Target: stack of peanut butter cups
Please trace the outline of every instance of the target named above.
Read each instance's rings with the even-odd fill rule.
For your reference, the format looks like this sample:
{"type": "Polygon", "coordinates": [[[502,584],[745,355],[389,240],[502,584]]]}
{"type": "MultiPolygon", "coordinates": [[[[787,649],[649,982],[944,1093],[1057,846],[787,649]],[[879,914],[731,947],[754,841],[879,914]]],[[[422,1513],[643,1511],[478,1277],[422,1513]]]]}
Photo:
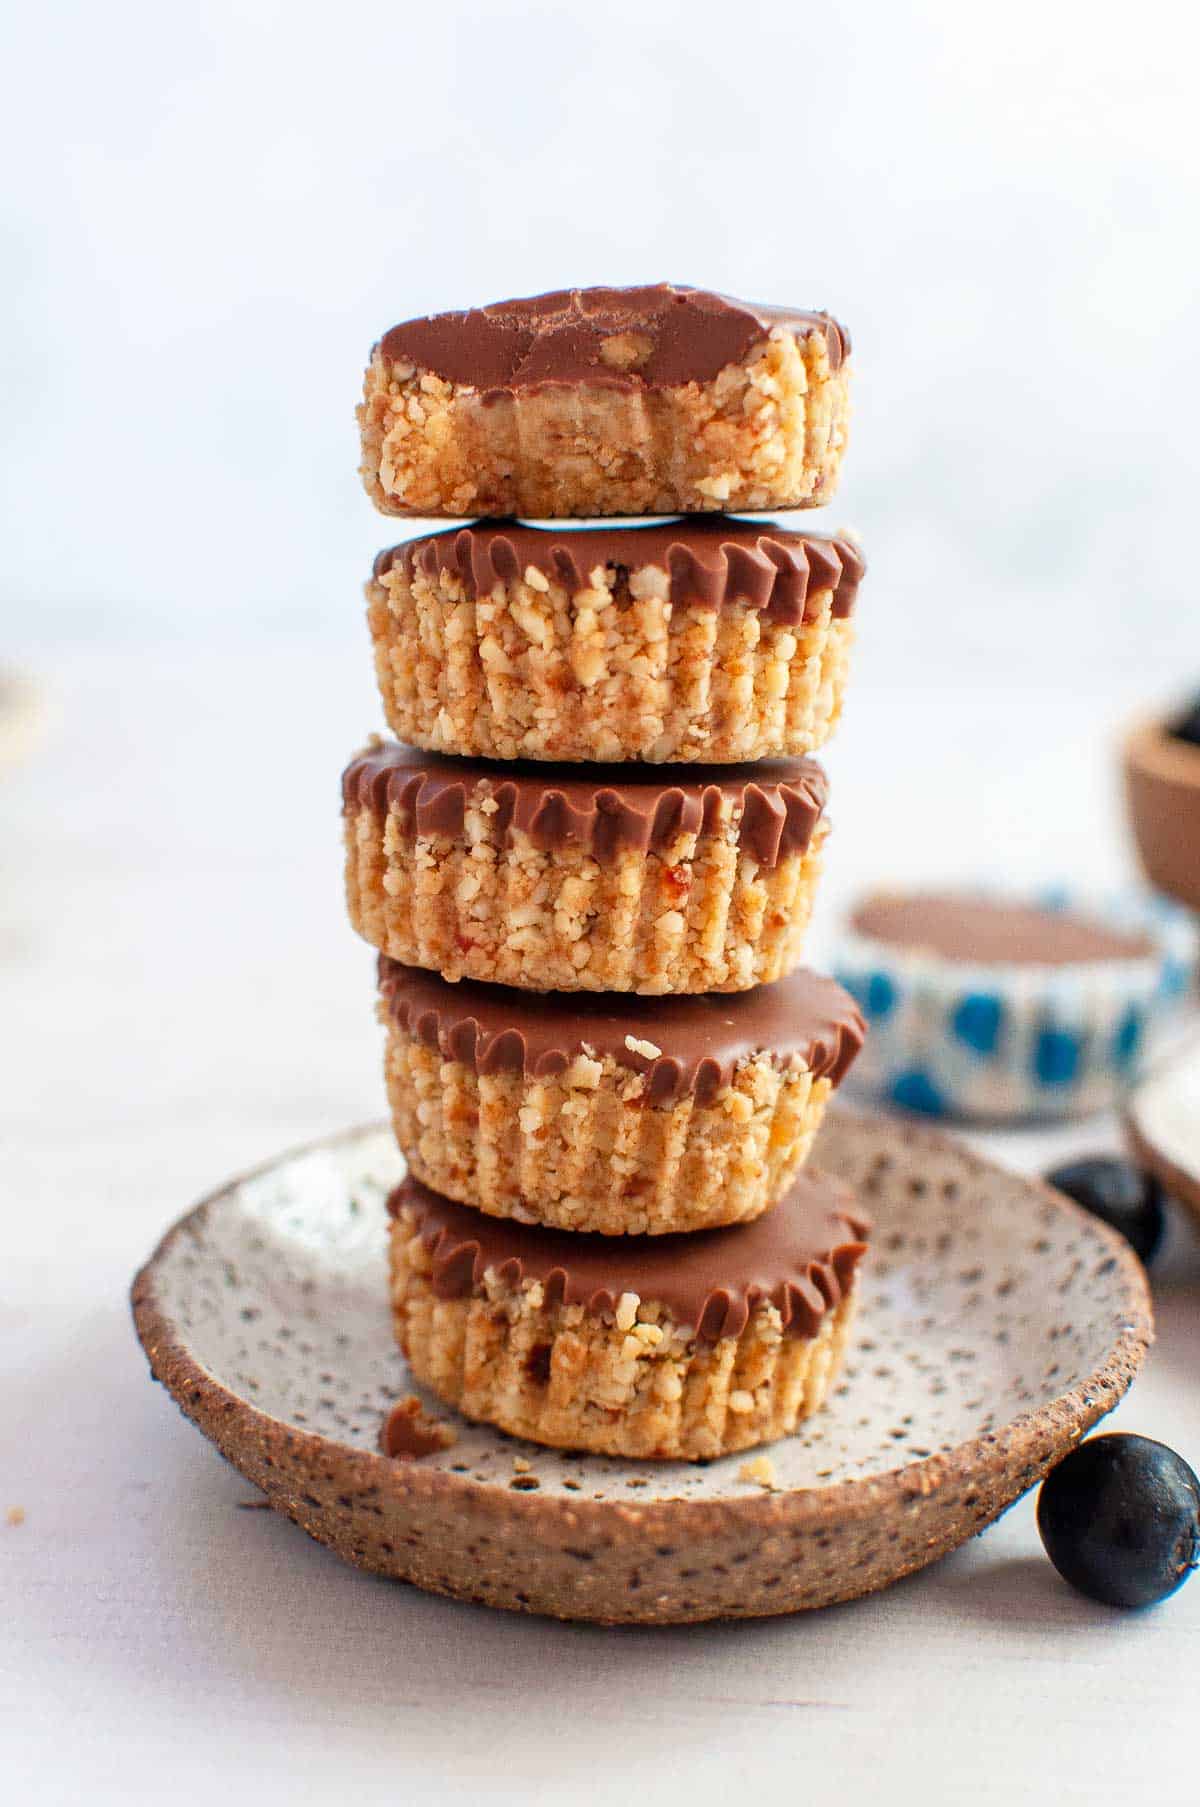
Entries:
{"type": "Polygon", "coordinates": [[[382,513],[457,520],[379,555],[366,594],[385,718],[399,740],[373,740],[344,773],[348,908],[355,928],[377,948],[389,1102],[409,1174],[389,1200],[392,1302],[397,1336],[416,1380],[468,1416],[546,1445],[634,1457],[710,1458],[784,1436],[824,1401],[849,1336],[868,1225],[843,1187],[805,1164],[826,1103],[863,1041],[857,1006],[836,984],[799,966],[825,839],[826,776],[813,758],[839,718],[862,558],[851,540],[740,519],[725,511],[808,509],[832,494],[846,432],[849,340],[830,316],[741,304],[700,290],[660,287],[576,290],[403,323],[373,350],[360,415],[366,488],[382,513]]]}

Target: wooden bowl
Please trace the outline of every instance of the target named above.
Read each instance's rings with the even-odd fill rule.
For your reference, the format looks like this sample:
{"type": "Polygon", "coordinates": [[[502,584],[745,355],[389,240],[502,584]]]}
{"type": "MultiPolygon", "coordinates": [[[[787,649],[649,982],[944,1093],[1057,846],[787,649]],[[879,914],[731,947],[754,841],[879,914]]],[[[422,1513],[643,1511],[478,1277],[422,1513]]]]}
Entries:
{"type": "Polygon", "coordinates": [[[133,1315],[153,1372],[192,1420],[277,1509],[353,1564],[441,1593],[495,1606],[598,1622],[667,1623],[785,1613],[841,1601],[878,1589],[947,1553],[996,1518],[1116,1404],[1138,1369],[1152,1333],[1144,1271],[1122,1239],[1062,1196],[993,1165],[930,1129],[834,1110],[820,1133],[819,1160],[857,1187],[876,1223],[857,1335],[832,1402],[796,1435],[770,1447],[769,1491],[736,1455],[706,1464],[636,1462],[549,1451],[451,1416],[457,1440],[419,1460],[388,1459],[378,1451],[381,1422],[392,1400],[417,1390],[392,1339],[386,1300],[384,1196],[403,1168],[389,1132],[372,1126],[286,1156],[224,1188],[181,1219],[134,1281],[133,1315]]]}
{"type": "Polygon", "coordinates": [[[1151,884],[1194,910],[1200,910],[1200,748],[1168,736],[1161,721],[1139,723],[1126,737],[1123,749],[1123,771],[1128,815],[1143,868],[1151,884]]]}

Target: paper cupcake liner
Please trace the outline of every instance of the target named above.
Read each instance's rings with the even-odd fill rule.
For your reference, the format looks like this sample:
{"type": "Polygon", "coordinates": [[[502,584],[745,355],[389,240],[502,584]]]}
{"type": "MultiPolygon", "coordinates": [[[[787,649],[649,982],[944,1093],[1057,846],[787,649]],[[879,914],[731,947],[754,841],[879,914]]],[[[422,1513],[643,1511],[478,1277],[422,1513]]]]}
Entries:
{"type": "MultiPolygon", "coordinates": [[[[844,931],[833,962],[834,975],[858,1001],[868,1023],[867,1041],[852,1076],[857,1088],[924,1115],[969,1117],[996,1121],[1077,1115],[1109,1107],[1137,1079],[1150,1037],[1170,1005],[1185,990],[1195,962],[1195,931],[1183,913],[1151,896],[1128,892],[1094,898],[1056,887],[1018,899],[1045,909],[1071,910],[1121,930],[1149,933],[1156,951],[1144,958],[1098,960],[1057,966],[971,964],[844,931]]],[[[1016,895],[981,886],[977,893],[989,897],[1016,895]]]]}

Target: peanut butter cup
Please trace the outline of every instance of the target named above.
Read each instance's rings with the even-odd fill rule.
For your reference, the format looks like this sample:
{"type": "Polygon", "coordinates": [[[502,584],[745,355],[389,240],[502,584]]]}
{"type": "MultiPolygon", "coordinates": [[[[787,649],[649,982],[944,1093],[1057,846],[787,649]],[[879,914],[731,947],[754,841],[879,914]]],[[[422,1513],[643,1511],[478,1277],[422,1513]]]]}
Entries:
{"type": "Polygon", "coordinates": [[[364,482],[382,512],[399,514],[584,516],[778,508],[819,504],[833,492],[845,436],[850,338],[829,314],[742,302],[704,290],[661,284],[627,289],[575,289],[406,321],[386,332],[373,350],[360,409],[364,482]]]}
{"type": "Polygon", "coordinates": [[[343,775],[350,919],[367,940],[404,964],[431,967],[451,979],[468,977],[530,989],[666,992],[737,991],[779,976],[797,966],[819,867],[826,785],[823,770],[810,759],[735,768],[599,767],[452,760],[385,742],[360,753],[343,775]]]}
{"type": "Polygon", "coordinates": [[[417,1176],[441,1193],[488,1213],[570,1230],[656,1236],[758,1217],[785,1190],[807,1156],[828,1099],[861,1048],[864,1025],[854,1000],[832,981],[806,971],[746,993],[652,999],[576,993],[540,995],[466,981],[456,983],[380,958],[381,1017],[387,1032],[385,1071],[397,1136],[417,1176]]]}
{"type": "Polygon", "coordinates": [[[410,1177],[390,1196],[392,1293],[398,1338],[416,1377],[466,1414],[544,1443],[630,1456],[711,1457],[785,1435],[821,1403],[840,1362],[855,1301],[855,1280],[870,1228],[844,1188],[818,1174],[802,1175],[776,1209],[750,1224],[674,1237],[615,1239],[561,1232],[489,1218],[439,1196],[410,1177]]]}
{"type": "Polygon", "coordinates": [[[853,631],[850,618],[865,566],[855,542],[743,521],[701,519],[646,526],[543,529],[511,523],[483,523],[410,541],[380,554],[366,590],[377,677],[390,726],[402,737],[442,752],[504,758],[718,762],[806,754],[823,744],[839,717],[853,631]]]}

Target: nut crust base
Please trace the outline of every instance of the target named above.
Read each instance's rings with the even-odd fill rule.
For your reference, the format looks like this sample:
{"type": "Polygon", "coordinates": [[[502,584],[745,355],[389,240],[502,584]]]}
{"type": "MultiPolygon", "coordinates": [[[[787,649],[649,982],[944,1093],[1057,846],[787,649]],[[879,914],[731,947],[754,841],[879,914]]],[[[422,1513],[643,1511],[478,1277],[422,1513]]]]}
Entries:
{"type": "Polygon", "coordinates": [[[778,622],[745,605],[671,607],[666,574],[652,565],[623,576],[599,566],[589,588],[575,593],[531,568],[525,575],[474,599],[450,571],[409,577],[398,563],[368,583],[366,590],[377,680],[388,724],[402,741],[443,753],[504,759],[683,762],[733,762],[805,755],[825,744],[840,717],[854,630],[851,618],[833,616],[831,591],[815,593],[801,624],[778,622]]]}
{"type": "Polygon", "coordinates": [[[569,383],[487,395],[375,350],[365,376],[363,401],[357,411],[362,443],[361,475],[370,498],[384,515],[565,517],[778,509],[821,505],[832,496],[847,436],[849,360],[833,369],[822,331],[800,337],[776,327],[741,362],[729,364],[711,381],[661,389],[569,383]]]}
{"type": "Polygon", "coordinates": [[[654,994],[744,990],[783,976],[799,965],[820,871],[826,824],[820,821],[808,848],[767,869],[737,851],[734,826],[728,819],[709,833],[682,833],[664,853],[625,850],[603,864],[574,847],[544,851],[519,829],[497,837],[485,807],[470,809],[463,838],[421,834],[396,811],[359,810],[345,817],[347,906],[352,925],[369,943],[403,963],[436,970],[450,982],[463,977],[535,990],[594,990],[654,994]]]}
{"type": "Polygon", "coordinates": [[[398,1142],[415,1176],[443,1195],[491,1215],[567,1230],[615,1235],[681,1232],[752,1220],[783,1194],[806,1159],[832,1087],[796,1060],[781,1065],[765,1054],[741,1062],[711,1102],[698,1106],[691,1094],[663,1106],[646,1102],[644,1078],[613,1060],[579,1056],[562,1074],[540,1078],[507,1071],[482,1075],[411,1036],[380,1010],[388,1032],[385,1059],[387,1090],[398,1142]]]}

